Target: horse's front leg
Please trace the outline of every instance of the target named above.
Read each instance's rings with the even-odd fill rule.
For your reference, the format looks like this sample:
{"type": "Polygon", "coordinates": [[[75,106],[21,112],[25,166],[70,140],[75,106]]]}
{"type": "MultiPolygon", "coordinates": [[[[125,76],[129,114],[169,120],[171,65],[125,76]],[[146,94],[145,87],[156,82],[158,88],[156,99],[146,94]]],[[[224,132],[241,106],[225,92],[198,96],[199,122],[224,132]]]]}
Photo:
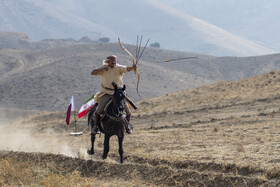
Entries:
{"type": "Polygon", "coordinates": [[[119,147],[119,148],[120,162],[123,163],[123,141],[124,137],[118,137],[119,147]]]}
{"type": "Polygon", "coordinates": [[[86,152],[90,155],[93,155],[94,153],[94,146],[95,138],[95,134],[92,134],[91,132],[91,146],[92,144],[91,149],[90,149],[86,152]]]}
{"type": "Polygon", "coordinates": [[[102,158],[105,159],[106,159],[109,151],[109,147],[110,137],[109,135],[105,134],[104,145],[104,149],[102,158]]]}

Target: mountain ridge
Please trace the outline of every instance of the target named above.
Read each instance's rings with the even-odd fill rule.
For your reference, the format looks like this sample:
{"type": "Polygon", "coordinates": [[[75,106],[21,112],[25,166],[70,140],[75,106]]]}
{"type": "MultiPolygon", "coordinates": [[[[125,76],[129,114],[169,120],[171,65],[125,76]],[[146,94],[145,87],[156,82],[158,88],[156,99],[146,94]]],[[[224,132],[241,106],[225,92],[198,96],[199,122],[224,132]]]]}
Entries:
{"type": "Polygon", "coordinates": [[[122,1],[114,3],[108,0],[100,2],[84,2],[84,4],[79,4],[74,0],[63,6],[57,2],[52,1],[48,3],[42,1],[26,0],[22,1],[16,0],[8,3],[5,1],[0,4],[0,14],[4,22],[0,26],[0,30],[25,32],[30,36],[32,40],[40,40],[50,38],[72,38],[76,40],[86,35],[96,41],[99,37],[109,37],[112,42],[116,42],[118,37],[120,37],[129,44],[136,44],[136,35],[143,35],[151,40],[151,42],[159,42],[161,47],[173,50],[192,51],[205,54],[220,56],[251,56],[269,54],[275,53],[275,51],[248,40],[244,39],[203,21],[172,8],[158,3],[155,1],[142,1],[136,0],[132,2],[122,1]],[[115,10],[119,10],[117,14],[114,14],[115,10]],[[74,11],[77,6],[78,12],[74,11]]]}

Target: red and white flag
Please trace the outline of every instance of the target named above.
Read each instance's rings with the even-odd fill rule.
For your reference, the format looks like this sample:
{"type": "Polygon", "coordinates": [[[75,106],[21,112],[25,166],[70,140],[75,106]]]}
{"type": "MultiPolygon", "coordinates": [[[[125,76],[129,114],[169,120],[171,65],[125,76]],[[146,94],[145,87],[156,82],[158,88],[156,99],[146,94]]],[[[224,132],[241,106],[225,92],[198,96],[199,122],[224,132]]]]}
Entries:
{"type": "Polygon", "coordinates": [[[80,109],[78,115],[79,119],[80,118],[87,114],[89,110],[90,111],[92,108],[96,104],[96,100],[95,102],[94,97],[91,97],[80,109]]]}
{"type": "Polygon", "coordinates": [[[71,111],[75,111],[74,98],[72,95],[67,111],[66,118],[66,124],[69,125],[70,123],[70,121],[71,111]]]}

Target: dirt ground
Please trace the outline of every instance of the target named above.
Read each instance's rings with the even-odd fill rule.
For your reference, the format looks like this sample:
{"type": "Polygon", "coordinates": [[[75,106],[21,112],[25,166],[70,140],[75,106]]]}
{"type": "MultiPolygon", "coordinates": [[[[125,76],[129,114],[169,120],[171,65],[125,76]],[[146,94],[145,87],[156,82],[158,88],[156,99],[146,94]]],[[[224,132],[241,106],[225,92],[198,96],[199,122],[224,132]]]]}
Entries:
{"type": "Polygon", "coordinates": [[[86,118],[78,119],[77,124],[77,130],[84,133],[80,136],[72,136],[69,134],[75,130],[73,120],[68,128],[65,124],[65,113],[55,113],[45,112],[36,114],[15,123],[9,124],[9,128],[2,126],[0,139],[2,152],[0,158],[15,157],[19,160],[24,159],[30,159],[35,162],[46,163],[51,163],[66,172],[77,170],[83,173],[84,177],[95,177],[107,184],[114,185],[109,180],[118,181],[118,185],[131,186],[234,186],[275,186],[280,185],[280,96],[280,72],[271,72],[270,74],[232,82],[220,82],[216,84],[191,90],[182,91],[150,99],[143,100],[137,103],[139,110],[133,111],[132,122],[134,129],[133,134],[125,136],[124,145],[125,156],[124,164],[119,164],[117,138],[113,136],[110,142],[110,151],[107,159],[102,161],[103,142],[104,134],[96,138],[95,155],[89,156],[86,152],[90,145],[90,136],[86,118]]]}

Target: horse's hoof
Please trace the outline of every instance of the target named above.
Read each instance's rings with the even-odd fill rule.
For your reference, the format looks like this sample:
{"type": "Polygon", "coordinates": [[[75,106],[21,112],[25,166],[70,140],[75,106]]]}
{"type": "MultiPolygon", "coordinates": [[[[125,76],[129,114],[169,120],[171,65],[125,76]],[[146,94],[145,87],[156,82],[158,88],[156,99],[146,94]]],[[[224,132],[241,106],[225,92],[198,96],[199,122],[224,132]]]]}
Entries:
{"type": "Polygon", "coordinates": [[[93,155],[94,153],[94,151],[90,150],[89,150],[86,152],[90,155],[93,155]]]}
{"type": "Polygon", "coordinates": [[[103,159],[104,160],[108,157],[103,155],[102,157],[103,159]]]}

